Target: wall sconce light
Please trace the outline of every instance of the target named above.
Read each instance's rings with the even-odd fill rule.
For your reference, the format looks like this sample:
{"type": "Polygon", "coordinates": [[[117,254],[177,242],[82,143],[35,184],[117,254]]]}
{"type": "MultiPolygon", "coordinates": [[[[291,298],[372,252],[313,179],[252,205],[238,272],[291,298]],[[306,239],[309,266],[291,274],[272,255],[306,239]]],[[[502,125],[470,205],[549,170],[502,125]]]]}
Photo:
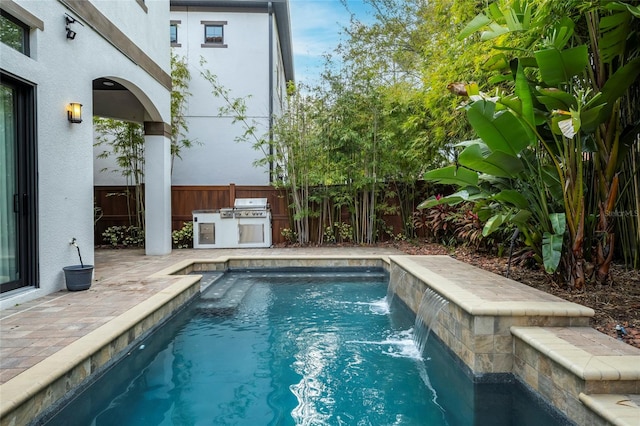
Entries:
{"type": "Polygon", "coordinates": [[[67,112],[69,122],[74,123],[81,123],[82,121],[82,117],[81,112],[82,108],[82,104],[78,103],[70,103],[67,112]]]}

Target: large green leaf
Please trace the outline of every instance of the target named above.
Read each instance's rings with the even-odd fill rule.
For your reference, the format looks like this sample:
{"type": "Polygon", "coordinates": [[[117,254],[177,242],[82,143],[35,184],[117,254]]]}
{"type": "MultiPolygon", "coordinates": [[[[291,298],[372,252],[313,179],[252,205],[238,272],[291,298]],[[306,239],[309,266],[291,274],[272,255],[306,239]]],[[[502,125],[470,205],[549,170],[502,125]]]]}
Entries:
{"type": "Polygon", "coordinates": [[[600,58],[603,63],[608,64],[618,57],[624,55],[631,17],[629,11],[625,11],[607,16],[603,16],[600,20],[600,39],[598,45],[600,54],[600,58]]]}
{"type": "Polygon", "coordinates": [[[540,94],[537,98],[542,104],[546,106],[549,111],[556,109],[567,111],[571,109],[577,109],[577,101],[574,96],[566,92],[556,88],[544,88],[538,87],[537,89],[540,94]]]}
{"type": "Polygon", "coordinates": [[[516,76],[515,93],[521,101],[522,109],[521,116],[530,125],[535,127],[535,123],[533,102],[533,98],[528,81],[524,73],[524,69],[521,63],[518,61],[516,76]]]}
{"type": "Polygon", "coordinates": [[[478,173],[464,168],[453,166],[446,167],[430,171],[425,173],[424,178],[425,180],[437,182],[443,184],[451,184],[463,187],[468,186],[476,186],[478,182],[478,173]]]}
{"type": "Polygon", "coordinates": [[[557,49],[563,49],[567,44],[573,35],[574,31],[575,24],[570,18],[566,17],[562,17],[558,23],[554,27],[552,33],[551,44],[557,49]]]}
{"type": "Polygon", "coordinates": [[[543,264],[547,273],[554,273],[557,269],[561,260],[563,240],[563,235],[553,234],[546,232],[543,235],[543,242],[542,246],[543,264]]]}
{"type": "Polygon", "coordinates": [[[444,197],[437,197],[433,196],[419,204],[417,207],[418,209],[431,208],[436,206],[445,204],[450,205],[455,205],[464,202],[472,202],[484,199],[488,197],[486,193],[479,190],[478,188],[469,187],[444,197]]]}
{"type": "Polygon", "coordinates": [[[529,204],[527,200],[519,191],[513,190],[502,190],[493,197],[493,199],[502,203],[507,203],[521,209],[525,209],[528,208],[529,204]]]}
{"type": "Polygon", "coordinates": [[[603,8],[607,10],[618,11],[622,11],[627,10],[637,18],[640,18],[640,6],[633,6],[627,3],[611,1],[603,5],[603,8]]]}
{"type": "Polygon", "coordinates": [[[506,215],[499,213],[487,220],[483,229],[482,234],[485,237],[496,231],[504,222],[506,215]]]}
{"type": "Polygon", "coordinates": [[[601,110],[599,118],[600,122],[604,122],[611,114],[615,101],[623,95],[630,86],[630,85],[634,83],[640,74],[640,56],[628,62],[625,66],[624,66],[616,71],[605,83],[601,91],[602,95],[597,102],[606,105],[601,110]]]}
{"type": "Polygon", "coordinates": [[[464,166],[476,171],[500,177],[511,178],[515,176],[524,169],[522,161],[517,157],[498,151],[486,155],[478,144],[474,145],[470,145],[461,152],[458,158],[459,163],[464,166]]]}
{"type": "Polygon", "coordinates": [[[470,123],[478,135],[493,152],[500,151],[515,156],[530,144],[532,140],[522,123],[509,111],[502,111],[494,114],[495,106],[492,102],[481,100],[473,103],[467,110],[467,116],[470,123]]]}
{"type": "Polygon", "coordinates": [[[528,210],[520,209],[516,214],[511,216],[509,219],[509,221],[519,226],[525,226],[528,222],[530,219],[532,215],[532,213],[528,210]]]}
{"type": "Polygon", "coordinates": [[[458,40],[462,40],[466,38],[480,29],[487,25],[491,22],[490,18],[481,13],[480,13],[465,26],[458,36],[458,40]]]}
{"type": "Polygon", "coordinates": [[[564,235],[566,228],[566,213],[551,213],[549,217],[554,233],[561,235],[564,235]]]}
{"type": "Polygon", "coordinates": [[[584,71],[589,62],[588,50],[586,45],[579,45],[579,46],[563,50],[559,50],[555,48],[551,48],[535,52],[535,57],[539,67],[542,80],[547,84],[551,86],[555,86],[564,83],[569,82],[572,77],[581,73],[584,71]]]}

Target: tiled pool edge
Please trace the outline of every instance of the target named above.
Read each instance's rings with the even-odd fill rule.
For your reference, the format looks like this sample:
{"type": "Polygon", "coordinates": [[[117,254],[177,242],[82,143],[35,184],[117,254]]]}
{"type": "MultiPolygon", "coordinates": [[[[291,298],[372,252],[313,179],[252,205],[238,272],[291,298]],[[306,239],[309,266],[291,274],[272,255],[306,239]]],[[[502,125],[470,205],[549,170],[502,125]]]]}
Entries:
{"type": "Polygon", "coordinates": [[[0,386],[0,422],[2,426],[28,424],[43,414],[47,408],[55,404],[72,389],[80,385],[109,362],[114,357],[158,324],[172,315],[199,293],[199,276],[176,278],[176,282],[120,315],[84,336],[0,386]]]}
{"type": "Polygon", "coordinates": [[[412,310],[416,313],[427,287],[449,301],[447,307],[441,310],[432,326],[432,331],[466,367],[478,376],[510,373],[549,404],[580,425],[601,425],[640,426],[640,351],[588,327],[593,310],[547,295],[540,297],[537,290],[494,274],[471,267],[446,256],[390,256],[390,284],[394,293],[412,310]],[[621,344],[634,355],[617,357],[621,366],[612,367],[597,356],[590,355],[588,360],[592,368],[576,369],[573,365],[578,348],[566,341],[561,344],[548,338],[534,339],[522,337],[540,328],[544,326],[551,336],[567,329],[571,333],[579,331],[596,336],[606,348],[621,344]],[[542,300],[535,302],[517,302],[504,297],[482,298],[473,293],[476,280],[488,284],[477,293],[487,293],[487,287],[496,292],[508,292],[515,286],[542,300]],[[537,354],[525,357],[522,352],[537,354]],[[589,396],[581,391],[594,392],[589,396]],[[621,407],[620,401],[627,401],[621,407]]]}

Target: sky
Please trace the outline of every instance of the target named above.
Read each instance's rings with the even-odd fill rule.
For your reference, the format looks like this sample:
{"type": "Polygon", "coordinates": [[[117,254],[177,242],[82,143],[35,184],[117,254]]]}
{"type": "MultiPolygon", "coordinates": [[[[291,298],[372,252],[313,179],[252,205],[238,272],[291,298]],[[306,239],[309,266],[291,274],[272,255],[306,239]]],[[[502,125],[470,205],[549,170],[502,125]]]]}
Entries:
{"type": "MultiPolygon", "coordinates": [[[[295,72],[295,79],[297,83],[313,84],[319,82],[320,74],[323,69],[324,61],[323,54],[331,53],[341,40],[343,27],[348,26],[350,14],[340,0],[290,0],[290,12],[295,72]]],[[[371,19],[371,15],[368,11],[369,7],[361,0],[346,0],[348,8],[356,15],[357,19],[365,22],[371,19]]]]}

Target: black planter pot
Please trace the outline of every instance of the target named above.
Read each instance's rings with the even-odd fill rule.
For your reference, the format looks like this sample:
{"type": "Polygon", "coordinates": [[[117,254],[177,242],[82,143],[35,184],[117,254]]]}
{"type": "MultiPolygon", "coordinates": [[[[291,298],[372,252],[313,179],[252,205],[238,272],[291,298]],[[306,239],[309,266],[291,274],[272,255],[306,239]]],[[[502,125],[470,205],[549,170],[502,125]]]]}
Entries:
{"type": "Polygon", "coordinates": [[[71,266],[63,267],[65,278],[66,286],[69,291],[80,291],[89,289],[91,285],[94,266],[92,265],[73,265],[71,266]]]}

